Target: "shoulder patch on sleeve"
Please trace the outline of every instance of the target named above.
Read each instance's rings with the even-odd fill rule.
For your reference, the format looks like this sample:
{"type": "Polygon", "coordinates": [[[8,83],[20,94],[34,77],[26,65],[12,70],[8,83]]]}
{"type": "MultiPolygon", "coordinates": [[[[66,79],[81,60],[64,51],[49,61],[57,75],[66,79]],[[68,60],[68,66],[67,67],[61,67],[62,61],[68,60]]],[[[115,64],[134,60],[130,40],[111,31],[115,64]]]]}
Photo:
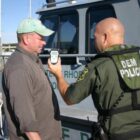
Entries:
{"type": "Polygon", "coordinates": [[[77,80],[77,82],[83,80],[89,71],[88,68],[85,68],[82,72],[77,80]]]}

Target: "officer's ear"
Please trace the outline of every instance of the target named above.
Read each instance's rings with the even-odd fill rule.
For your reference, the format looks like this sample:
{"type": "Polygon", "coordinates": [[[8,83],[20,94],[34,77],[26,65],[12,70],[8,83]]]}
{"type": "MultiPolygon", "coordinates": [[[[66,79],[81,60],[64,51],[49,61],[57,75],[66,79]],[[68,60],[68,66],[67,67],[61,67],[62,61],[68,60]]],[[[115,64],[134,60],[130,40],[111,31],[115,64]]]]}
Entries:
{"type": "Polygon", "coordinates": [[[104,33],[103,36],[103,45],[106,47],[108,44],[108,37],[107,33],[104,33]]]}

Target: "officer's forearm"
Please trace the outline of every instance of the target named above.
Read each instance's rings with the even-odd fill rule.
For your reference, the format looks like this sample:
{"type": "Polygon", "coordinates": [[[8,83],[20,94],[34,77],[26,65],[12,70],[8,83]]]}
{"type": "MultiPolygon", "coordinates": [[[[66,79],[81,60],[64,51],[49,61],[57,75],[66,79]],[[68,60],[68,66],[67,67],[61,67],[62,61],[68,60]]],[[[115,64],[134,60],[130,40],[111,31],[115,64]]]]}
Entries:
{"type": "Polygon", "coordinates": [[[34,132],[26,132],[26,134],[29,139],[30,140],[41,140],[41,138],[39,134],[40,133],[34,132]]]}
{"type": "Polygon", "coordinates": [[[67,82],[65,80],[63,76],[64,75],[59,75],[61,76],[56,77],[57,81],[57,85],[60,92],[62,96],[63,98],[65,94],[67,89],[69,86],[67,82]]]}
{"type": "Polygon", "coordinates": [[[65,80],[63,76],[64,75],[58,75],[60,76],[56,77],[57,81],[57,85],[61,95],[66,103],[69,105],[71,105],[71,104],[68,99],[67,99],[65,95],[67,90],[69,86],[69,85],[65,80]]]}

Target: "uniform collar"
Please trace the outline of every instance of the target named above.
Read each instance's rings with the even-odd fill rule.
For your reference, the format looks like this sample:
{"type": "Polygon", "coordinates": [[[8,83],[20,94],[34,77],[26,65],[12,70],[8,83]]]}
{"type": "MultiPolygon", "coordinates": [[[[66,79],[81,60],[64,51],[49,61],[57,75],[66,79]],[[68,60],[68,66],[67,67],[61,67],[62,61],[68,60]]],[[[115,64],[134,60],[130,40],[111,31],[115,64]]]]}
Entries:
{"type": "Polygon", "coordinates": [[[105,48],[105,52],[110,51],[116,51],[122,49],[124,49],[126,45],[120,44],[115,44],[117,45],[112,45],[112,46],[106,49],[105,48]]]}

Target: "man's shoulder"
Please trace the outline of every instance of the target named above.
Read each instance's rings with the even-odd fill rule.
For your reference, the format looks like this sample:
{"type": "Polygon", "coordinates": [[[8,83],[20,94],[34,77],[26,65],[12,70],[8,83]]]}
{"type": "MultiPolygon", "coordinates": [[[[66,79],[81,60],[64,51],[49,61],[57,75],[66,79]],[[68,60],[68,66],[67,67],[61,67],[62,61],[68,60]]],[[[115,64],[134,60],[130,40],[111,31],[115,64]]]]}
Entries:
{"type": "Polygon", "coordinates": [[[22,55],[23,54],[20,54],[16,52],[14,52],[8,59],[4,67],[4,69],[13,70],[15,70],[19,68],[23,69],[26,65],[25,61],[24,63],[24,59],[22,55]]]}

